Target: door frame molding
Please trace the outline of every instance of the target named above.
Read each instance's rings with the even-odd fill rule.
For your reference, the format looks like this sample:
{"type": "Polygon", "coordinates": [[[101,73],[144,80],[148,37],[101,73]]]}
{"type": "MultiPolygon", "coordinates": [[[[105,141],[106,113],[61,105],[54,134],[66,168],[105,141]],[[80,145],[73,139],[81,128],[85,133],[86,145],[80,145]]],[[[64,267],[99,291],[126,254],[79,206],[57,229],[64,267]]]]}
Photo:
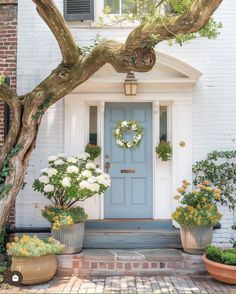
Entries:
{"type": "MultiPolygon", "coordinates": [[[[65,143],[64,152],[69,155],[84,152],[84,148],[88,141],[89,125],[88,107],[92,105],[98,106],[98,143],[104,149],[104,114],[106,102],[149,102],[153,104],[153,219],[169,219],[177,204],[173,196],[176,192],[176,188],[180,185],[183,179],[187,179],[191,180],[192,174],[191,168],[192,166],[192,122],[191,118],[192,102],[192,92],[188,93],[149,93],[145,94],[139,93],[133,98],[128,98],[122,93],[79,93],[73,92],[65,97],[65,143]],[[173,147],[173,153],[172,160],[166,163],[161,162],[156,156],[154,148],[159,140],[159,105],[169,105],[169,138],[173,147]],[[169,182],[169,191],[164,196],[161,185],[166,185],[166,178],[169,182]],[[179,145],[180,141],[185,141],[186,145],[184,148],[179,145]],[[162,169],[168,170],[168,175],[162,175],[162,169]]],[[[94,219],[104,219],[104,196],[99,196],[89,200],[85,203],[81,204],[94,219]],[[96,210],[94,213],[94,206],[96,206],[96,210]]],[[[102,169],[104,167],[104,156],[102,151],[99,163],[102,169]]]]}

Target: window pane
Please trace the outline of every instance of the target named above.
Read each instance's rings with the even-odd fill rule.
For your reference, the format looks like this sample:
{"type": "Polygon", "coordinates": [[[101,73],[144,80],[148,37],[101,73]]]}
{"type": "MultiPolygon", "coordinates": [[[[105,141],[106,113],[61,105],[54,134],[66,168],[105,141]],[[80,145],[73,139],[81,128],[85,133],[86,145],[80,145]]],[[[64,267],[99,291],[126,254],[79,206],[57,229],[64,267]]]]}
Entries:
{"type": "Polygon", "coordinates": [[[119,14],[120,12],[120,0],[104,0],[104,7],[109,7],[110,13],[113,14],[119,14]]]}
{"type": "Polygon", "coordinates": [[[90,106],[90,114],[89,131],[89,143],[92,144],[97,144],[97,106],[90,106]]]}
{"type": "Polygon", "coordinates": [[[160,106],[160,141],[164,141],[167,142],[167,106],[160,106]]]}

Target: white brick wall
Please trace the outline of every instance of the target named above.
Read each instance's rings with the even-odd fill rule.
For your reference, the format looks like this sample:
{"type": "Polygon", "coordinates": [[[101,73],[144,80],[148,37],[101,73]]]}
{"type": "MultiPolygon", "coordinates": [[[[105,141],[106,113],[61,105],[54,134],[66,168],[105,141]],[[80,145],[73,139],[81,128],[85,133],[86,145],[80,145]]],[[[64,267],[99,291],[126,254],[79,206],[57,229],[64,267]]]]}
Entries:
{"type": "MultiPolygon", "coordinates": [[[[182,47],[160,44],[159,49],[164,52],[174,56],[199,69],[204,74],[195,89],[193,105],[193,161],[199,160],[205,157],[206,153],[216,149],[226,150],[235,149],[236,131],[236,69],[236,39],[234,35],[236,28],[236,2],[232,0],[224,0],[215,17],[225,25],[219,38],[213,41],[203,40],[196,40],[182,47]]],[[[18,92],[23,93],[30,90],[51,71],[61,58],[59,50],[52,34],[36,13],[34,5],[31,0],[19,1],[19,26],[18,31],[19,35],[18,52],[18,92]]],[[[63,101],[48,110],[40,130],[37,147],[32,156],[26,180],[27,184],[18,197],[17,204],[17,225],[46,225],[46,221],[40,216],[40,211],[37,206],[42,206],[45,202],[40,195],[33,192],[31,187],[32,181],[38,174],[40,169],[45,166],[48,155],[63,151],[64,126],[63,117],[63,101]]],[[[128,33],[128,29],[94,29],[87,27],[80,28],[74,25],[70,28],[80,46],[88,45],[93,37],[98,33],[107,38],[114,37],[118,40],[123,40],[128,33]]],[[[234,233],[229,229],[233,221],[233,214],[225,207],[221,209],[224,214],[221,230],[217,230],[214,235],[214,241],[225,243],[234,233]]],[[[63,0],[55,1],[62,11],[63,0]]]]}

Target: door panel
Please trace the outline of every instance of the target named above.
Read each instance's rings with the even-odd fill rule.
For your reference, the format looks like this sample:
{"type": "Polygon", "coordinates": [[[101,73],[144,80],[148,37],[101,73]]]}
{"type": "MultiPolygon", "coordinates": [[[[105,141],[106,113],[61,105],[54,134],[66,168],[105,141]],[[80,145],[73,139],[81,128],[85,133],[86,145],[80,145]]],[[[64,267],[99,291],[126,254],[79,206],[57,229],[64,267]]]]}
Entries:
{"type": "MultiPolygon", "coordinates": [[[[152,173],[152,103],[107,103],[105,109],[105,161],[110,163],[109,173],[111,177],[112,184],[105,194],[105,209],[104,213],[106,218],[152,218],[152,196],[153,192],[152,173]],[[141,142],[134,150],[130,149],[123,149],[116,144],[113,134],[113,131],[116,127],[117,122],[124,120],[136,120],[143,128],[143,134],[141,142]],[[122,170],[126,170],[128,169],[133,171],[130,173],[123,173],[122,170]]],[[[126,139],[132,138],[133,134],[131,136],[126,134],[126,139]]]]}

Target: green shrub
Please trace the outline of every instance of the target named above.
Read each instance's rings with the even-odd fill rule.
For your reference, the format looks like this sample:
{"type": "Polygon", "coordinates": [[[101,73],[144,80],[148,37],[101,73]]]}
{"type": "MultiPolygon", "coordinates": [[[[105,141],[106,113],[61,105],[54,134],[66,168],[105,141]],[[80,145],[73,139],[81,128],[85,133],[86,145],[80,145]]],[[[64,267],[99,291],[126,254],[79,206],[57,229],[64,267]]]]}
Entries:
{"type": "Polygon", "coordinates": [[[236,248],[224,249],[218,247],[213,245],[208,245],[206,248],[206,255],[208,259],[216,262],[228,265],[235,265],[236,267],[236,248]]]}

